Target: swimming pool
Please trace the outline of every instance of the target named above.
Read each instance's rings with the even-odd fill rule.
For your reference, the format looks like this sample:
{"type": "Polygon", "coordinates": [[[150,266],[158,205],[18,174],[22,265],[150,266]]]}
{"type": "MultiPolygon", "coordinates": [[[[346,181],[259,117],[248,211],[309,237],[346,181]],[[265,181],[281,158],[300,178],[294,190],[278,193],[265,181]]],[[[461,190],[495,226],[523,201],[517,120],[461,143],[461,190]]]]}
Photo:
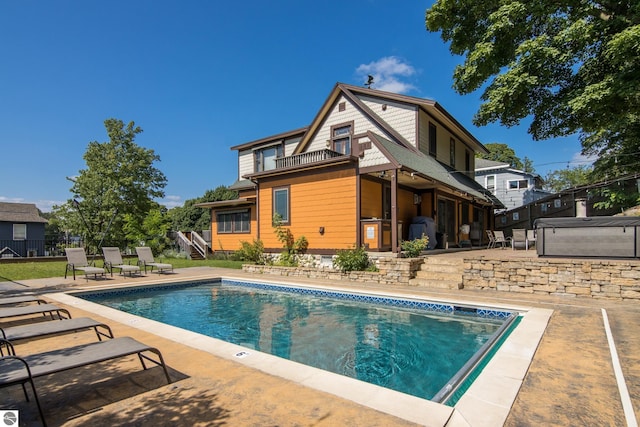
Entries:
{"type": "Polygon", "coordinates": [[[133,288],[122,290],[78,295],[85,299],[233,343],[412,395],[441,402],[446,401],[477,363],[482,355],[497,340],[517,314],[510,311],[359,294],[245,281],[218,280],[206,282],[194,282],[143,289],[133,288]]]}

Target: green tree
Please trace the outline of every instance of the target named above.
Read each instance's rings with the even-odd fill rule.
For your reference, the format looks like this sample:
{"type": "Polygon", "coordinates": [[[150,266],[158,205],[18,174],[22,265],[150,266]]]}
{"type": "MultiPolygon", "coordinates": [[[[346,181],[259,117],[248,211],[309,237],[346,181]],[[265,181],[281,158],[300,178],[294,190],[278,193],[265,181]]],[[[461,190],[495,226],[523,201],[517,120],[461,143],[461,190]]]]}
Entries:
{"type": "Polygon", "coordinates": [[[502,143],[486,143],[485,146],[489,152],[488,154],[479,154],[478,157],[485,159],[499,162],[508,163],[514,168],[519,170],[523,170],[523,164],[522,160],[518,157],[513,149],[506,144],[502,143]]]}
{"type": "Polygon", "coordinates": [[[174,230],[185,231],[196,231],[209,230],[211,226],[211,218],[210,209],[194,206],[199,203],[212,202],[237,199],[239,194],[235,191],[231,190],[224,186],[220,186],[213,190],[207,190],[203,196],[185,201],[184,206],[172,208],[168,212],[174,230]]]}
{"type": "Polygon", "coordinates": [[[548,191],[557,192],[570,188],[586,185],[592,183],[592,167],[581,165],[580,166],[556,170],[548,173],[544,179],[545,183],[545,187],[548,191]]]}
{"type": "Polygon", "coordinates": [[[455,69],[453,76],[455,90],[461,94],[469,94],[481,88],[483,102],[473,120],[478,126],[498,121],[507,126],[518,125],[523,118],[532,117],[529,132],[536,141],[579,133],[584,154],[600,157],[594,164],[594,173],[601,176],[617,176],[640,170],[640,60],[640,8],[637,0],[605,1],[541,0],[534,3],[514,0],[498,1],[437,0],[426,12],[426,26],[429,31],[439,32],[453,54],[464,56],[464,62],[455,69]]]}
{"type": "Polygon", "coordinates": [[[81,231],[85,238],[90,251],[97,251],[101,240],[110,245],[126,246],[123,230],[125,216],[131,221],[142,223],[152,209],[157,209],[158,204],[153,200],[164,196],[163,188],[167,185],[165,175],[153,165],[161,159],[152,150],[135,145],[134,138],[143,130],[132,121],[125,126],[121,120],[111,118],[104,121],[109,142],[90,142],[83,157],[86,163],[86,169],[81,170],[76,178],[70,178],[73,184],[70,190],[74,197],[56,211],[65,219],[65,224],[69,229],[81,231]]]}
{"type": "Polygon", "coordinates": [[[171,226],[170,221],[163,208],[158,205],[155,208],[151,209],[141,221],[132,214],[128,213],[124,215],[123,222],[123,230],[126,237],[133,247],[141,245],[150,247],[154,253],[161,253],[168,245],[170,240],[167,235],[171,226]]]}

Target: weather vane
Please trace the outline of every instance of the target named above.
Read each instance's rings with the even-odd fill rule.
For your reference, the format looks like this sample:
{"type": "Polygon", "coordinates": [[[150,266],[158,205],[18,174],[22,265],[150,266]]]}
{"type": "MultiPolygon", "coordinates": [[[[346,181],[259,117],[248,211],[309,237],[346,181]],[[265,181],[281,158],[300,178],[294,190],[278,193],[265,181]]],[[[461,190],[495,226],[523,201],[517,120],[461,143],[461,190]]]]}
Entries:
{"type": "Polygon", "coordinates": [[[365,86],[369,89],[371,88],[371,86],[374,82],[374,77],[372,75],[368,75],[368,78],[366,84],[365,82],[365,86]]]}

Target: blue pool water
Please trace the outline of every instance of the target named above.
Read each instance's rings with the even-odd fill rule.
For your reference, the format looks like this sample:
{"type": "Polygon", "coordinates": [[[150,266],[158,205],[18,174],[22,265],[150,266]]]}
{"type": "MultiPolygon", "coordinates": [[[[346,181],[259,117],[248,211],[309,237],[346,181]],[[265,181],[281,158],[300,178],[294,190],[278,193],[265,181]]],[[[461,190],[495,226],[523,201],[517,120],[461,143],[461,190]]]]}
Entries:
{"type": "Polygon", "coordinates": [[[159,289],[129,290],[87,294],[80,297],[123,311],[298,362],[426,399],[432,399],[489,340],[494,338],[510,312],[495,312],[478,316],[475,310],[465,309],[453,310],[454,306],[376,297],[366,297],[323,291],[312,291],[274,286],[224,280],[220,281],[159,289]]]}

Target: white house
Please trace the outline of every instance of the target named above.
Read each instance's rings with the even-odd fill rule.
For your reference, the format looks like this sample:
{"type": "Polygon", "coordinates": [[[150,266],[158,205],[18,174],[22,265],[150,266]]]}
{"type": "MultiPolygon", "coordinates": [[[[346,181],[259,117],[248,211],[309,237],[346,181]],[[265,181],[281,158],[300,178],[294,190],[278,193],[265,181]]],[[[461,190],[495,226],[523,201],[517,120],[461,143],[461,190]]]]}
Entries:
{"type": "Polygon", "coordinates": [[[542,179],[539,175],[512,168],[509,163],[495,161],[477,158],[475,162],[475,177],[476,181],[489,191],[499,200],[503,203],[507,210],[513,209],[530,203],[553,194],[542,189],[542,179]]]}

